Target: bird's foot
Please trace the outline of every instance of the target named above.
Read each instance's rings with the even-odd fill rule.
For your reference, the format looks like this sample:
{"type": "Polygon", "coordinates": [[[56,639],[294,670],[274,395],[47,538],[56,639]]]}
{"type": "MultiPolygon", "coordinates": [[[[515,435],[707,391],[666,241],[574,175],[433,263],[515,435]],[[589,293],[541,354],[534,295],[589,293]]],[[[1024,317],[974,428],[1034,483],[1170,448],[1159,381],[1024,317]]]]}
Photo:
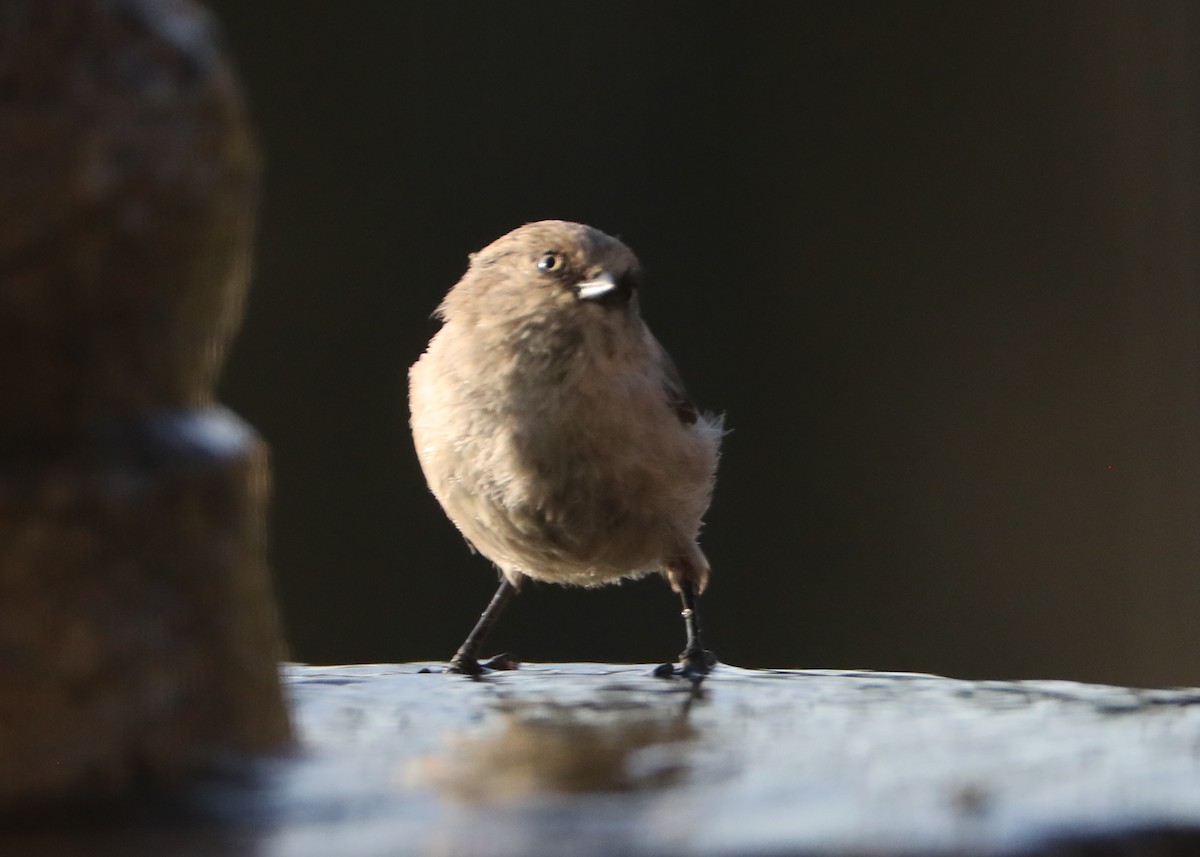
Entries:
{"type": "Polygon", "coordinates": [[[491,671],[506,671],[515,670],[519,667],[520,659],[511,653],[504,653],[491,658],[482,665],[474,658],[457,654],[453,657],[445,670],[446,673],[478,676],[491,671]]]}
{"type": "Polygon", "coordinates": [[[494,671],[512,671],[518,669],[521,661],[516,655],[506,652],[493,657],[483,665],[484,669],[494,671]]]}
{"type": "Polygon", "coordinates": [[[662,678],[683,677],[697,684],[704,679],[718,662],[716,657],[712,652],[700,649],[683,651],[679,657],[679,664],[665,663],[655,668],[653,672],[654,676],[662,678]]]}

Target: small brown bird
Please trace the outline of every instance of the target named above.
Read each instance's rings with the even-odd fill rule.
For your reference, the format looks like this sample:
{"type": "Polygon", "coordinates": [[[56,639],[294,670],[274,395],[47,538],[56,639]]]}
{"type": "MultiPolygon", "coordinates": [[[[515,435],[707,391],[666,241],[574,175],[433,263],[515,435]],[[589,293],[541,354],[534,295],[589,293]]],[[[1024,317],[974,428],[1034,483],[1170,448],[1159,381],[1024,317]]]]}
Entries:
{"type": "Polygon", "coordinates": [[[562,584],[592,587],[660,571],[682,598],[687,640],[678,671],[668,663],[655,672],[700,679],[716,660],[702,648],[696,604],[711,570],[696,541],[701,520],[710,503],[722,433],[722,419],[700,413],[687,398],[673,362],[639,316],[638,293],[641,276],[638,260],[623,243],[591,227],[563,221],[541,221],[520,227],[472,256],[469,268],[435,312],[444,324],[410,372],[411,423],[417,454],[430,488],[468,543],[498,566],[503,579],[495,596],[452,660],[450,670],[478,675],[480,647],[502,609],[526,577],[562,584]]]}

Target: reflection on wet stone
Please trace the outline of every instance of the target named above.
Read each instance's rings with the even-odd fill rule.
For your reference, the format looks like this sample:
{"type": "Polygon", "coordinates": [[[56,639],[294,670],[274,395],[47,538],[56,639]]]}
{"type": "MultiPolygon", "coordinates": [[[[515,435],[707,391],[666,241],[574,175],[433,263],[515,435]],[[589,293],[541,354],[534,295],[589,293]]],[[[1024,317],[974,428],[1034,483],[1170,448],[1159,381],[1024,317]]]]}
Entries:
{"type": "Polygon", "coordinates": [[[623,792],[663,788],[680,781],[686,770],[686,744],[696,739],[684,705],[659,706],[623,699],[624,706],[574,707],[551,701],[539,702],[503,700],[485,726],[449,736],[445,749],[421,760],[416,767],[419,778],[433,786],[438,793],[453,800],[468,802],[512,801],[535,795],[623,792]]]}

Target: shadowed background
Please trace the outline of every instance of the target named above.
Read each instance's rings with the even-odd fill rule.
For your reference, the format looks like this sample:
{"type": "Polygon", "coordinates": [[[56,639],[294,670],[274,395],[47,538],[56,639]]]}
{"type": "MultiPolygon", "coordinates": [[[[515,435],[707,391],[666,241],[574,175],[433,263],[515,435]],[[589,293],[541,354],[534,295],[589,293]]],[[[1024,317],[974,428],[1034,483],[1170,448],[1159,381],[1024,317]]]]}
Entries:
{"type": "MultiPolygon", "coordinates": [[[[266,157],[265,195],[250,312],[223,379],[223,398],[263,432],[274,448],[273,568],[295,659],[321,662],[448,658],[496,586],[487,562],[469,553],[424,486],[407,431],[406,371],[437,327],[429,315],[474,251],[520,223],[550,217],[584,221],[625,238],[648,269],[642,309],[702,407],[725,412],[731,429],[703,543],[716,573],[705,602],[709,641],[723,660],[746,666],[862,667],[998,677],[1059,677],[1141,684],[1200,684],[1200,298],[1197,293],[1200,12],[1188,2],[941,4],[509,4],[213,1],[248,89],[266,157]]],[[[527,586],[492,641],[531,660],[659,661],[682,645],[675,598],[657,578],[596,592],[527,586]]]]}

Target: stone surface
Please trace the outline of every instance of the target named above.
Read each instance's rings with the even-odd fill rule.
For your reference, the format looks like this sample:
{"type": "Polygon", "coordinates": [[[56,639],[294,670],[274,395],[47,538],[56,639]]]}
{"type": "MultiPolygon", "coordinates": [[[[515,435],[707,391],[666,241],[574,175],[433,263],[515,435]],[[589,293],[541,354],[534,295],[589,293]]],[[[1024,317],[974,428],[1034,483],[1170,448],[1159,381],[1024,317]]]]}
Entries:
{"type": "Polygon", "coordinates": [[[826,671],[750,671],[722,665],[696,693],[686,682],[652,679],[649,666],[533,665],[479,679],[417,672],[423,664],[284,668],[303,749],[294,757],[267,764],[255,777],[213,783],[184,796],[167,812],[161,803],[128,811],[115,823],[64,832],[35,824],[0,841],[50,854],[119,853],[255,854],[273,857],[411,855],[516,855],[1055,854],[1192,854],[1200,845],[1200,689],[1140,690],[1056,681],[970,682],[925,675],[826,671]]]}

